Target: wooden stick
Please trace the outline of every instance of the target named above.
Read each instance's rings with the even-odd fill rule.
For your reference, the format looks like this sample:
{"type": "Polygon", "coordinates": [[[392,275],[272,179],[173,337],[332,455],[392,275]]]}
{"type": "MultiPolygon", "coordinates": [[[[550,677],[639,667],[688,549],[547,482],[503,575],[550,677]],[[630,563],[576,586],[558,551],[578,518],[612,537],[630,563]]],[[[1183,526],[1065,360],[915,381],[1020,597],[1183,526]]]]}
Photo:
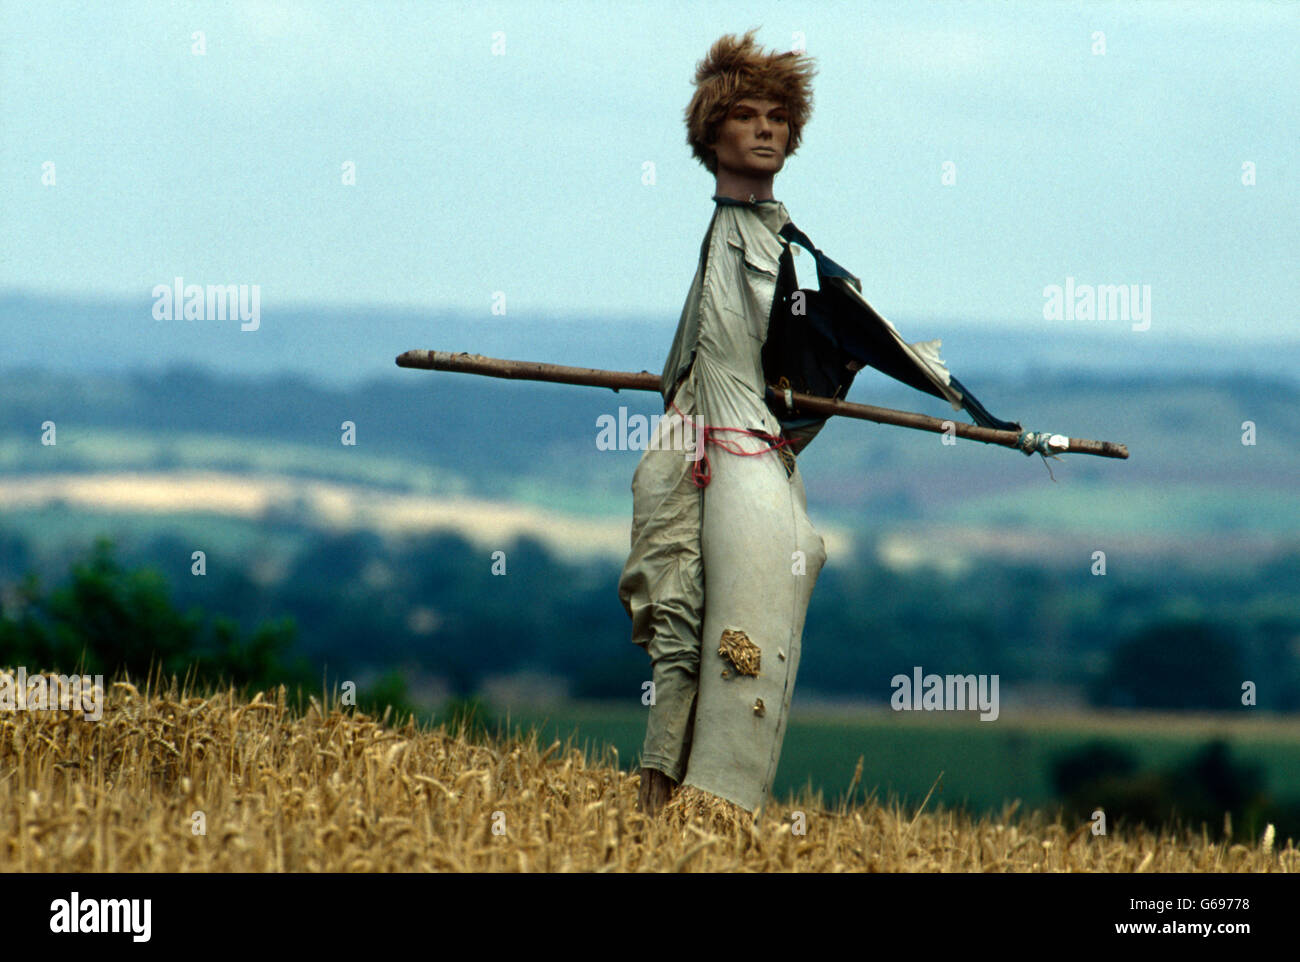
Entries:
{"type": "MultiPolygon", "coordinates": [[[[520,379],[611,388],[616,392],[622,389],[660,392],[661,376],[648,372],[626,372],[495,358],[475,354],[427,350],[410,350],[398,356],[395,361],[399,367],[469,373],[511,379],[520,379]]],[[[952,419],[942,419],[916,413],[820,397],[795,392],[790,395],[795,414],[848,417],[939,433],[952,433],[960,437],[1021,450],[1019,432],[992,429],[952,419]]],[[[1128,459],[1127,446],[1117,443],[1051,435],[1051,453],[1070,452],[1120,459],[1128,459]]],[[[768,401],[775,406],[785,405],[785,393],[769,384],[767,390],[768,401]]]]}

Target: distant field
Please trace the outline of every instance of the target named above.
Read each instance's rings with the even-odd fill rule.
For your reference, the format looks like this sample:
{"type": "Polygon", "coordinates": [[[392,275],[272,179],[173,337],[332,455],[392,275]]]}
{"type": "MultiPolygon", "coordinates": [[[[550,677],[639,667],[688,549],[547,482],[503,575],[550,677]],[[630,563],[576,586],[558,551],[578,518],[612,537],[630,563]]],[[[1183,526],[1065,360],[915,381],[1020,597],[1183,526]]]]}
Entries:
{"type": "Polygon", "coordinates": [[[0,477],[0,509],[6,520],[42,545],[61,534],[88,544],[93,534],[105,531],[123,532],[124,538],[151,533],[171,533],[190,539],[207,536],[214,540],[201,543],[240,548],[267,516],[320,528],[369,530],[395,536],[450,530],[471,541],[495,547],[524,535],[544,542],[557,555],[582,556],[602,553],[616,558],[626,555],[629,520],[570,515],[519,503],[459,497],[439,497],[288,475],[235,474],[189,470],[181,472],[164,471],[0,477]],[[229,535],[220,530],[225,524],[233,529],[229,535]]]}
{"type": "MultiPolygon", "coordinates": [[[[331,448],[322,445],[194,433],[143,431],[100,428],[80,434],[62,427],[55,448],[36,447],[29,438],[0,435],[0,472],[16,475],[45,471],[91,472],[136,470],[145,471],[214,470],[248,475],[250,479],[269,474],[325,479],[434,496],[486,496],[453,469],[418,458],[409,459],[367,451],[364,446],[331,448]]],[[[624,486],[594,491],[553,478],[519,476],[503,479],[502,490],[494,495],[522,504],[592,518],[631,517],[630,469],[624,486]]]]}
{"type": "MultiPolygon", "coordinates": [[[[906,802],[920,803],[942,770],[942,784],[932,800],[953,807],[964,804],[973,813],[994,812],[1018,798],[1029,808],[1047,807],[1053,799],[1050,776],[1052,758],[1097,739],[1110,740],[1132,752],[1142,767],[1161,767],[1182,761],[1216,735],[1227,739],[1234,759],[1263,765],[1269,791],[1279,797],[1300,797],[1300,725],[1282,715],[1230,721],[1203,716],[1141,715],[1084,715],[1003,717],[993,722],[980,722],[973,716],[944,717],[938,714],[881,712],[843,717],[820,712],[800,712],[796,704],[789,726],[773,791],[778,798],[810,785],[833,803],[848,789],[859,755],[865,759],[857,802],[875,789],[882,802],[893,792],[906,802]]],[[[593,703],[577,703],[548,710],[511,711],[511,725],[542,725],[543,740],[576,733],[575,744],[613,745],[625,767],[636,764],[645,731],[644,709],[593,703]]]]}
{"type": "Polygon", "coordinates": [[[94,534],[112,535],[122,545],[159,537],[175,537],[204,549],[209,553],[238,558],[241,564],[249,564],[265,553],[277,558],[289,557],[299,546],[301,536],[295,533],[271,531],[257,520],[215,514],[198,510],[174,514],[127,513],[75,509],[57,503],[38,508],[13,510],[4,512],[4,525],[47,551],[56,546],[63,546],[79,556],[88,551],[94,534]]]}
{"type": "MultiPolygon", "coordinates": [[[[470,541],[493,548],[522,536],[540,540],[555,554],[572,558],[602,554],[619,562],[627,555],[630,514],[602,517],[581,510],[563,511],[539,497],[538,505],[523,502],[401,492],[373,485],[347,484],[283,473],[228,473],[217,470],[86,472],[67,471],[55,474],[0,476],[0,512],[8,523],[39,543],[81,539],[87,546],[94,532],[120,532],[122,540],[167,533],[236,551],[262,544],[261,520],[269,516],[314,527],[372,530],[392,537],[450,530],[470,541]]],[[[830,552],[848,554],[853,542],[843,530],[824,525],[821,532],[830,552]]],[[[279,544],[290,545],[293,538],[281,538],[279,544]]]]}
{"type": "Polygon", "coordinates": [[[1300,533],[1300,513],[1296,508],[1294,483],[1285,487],[1281,480],[1274,489],[1227,484],[1117,481],[1109,484],[1076,480],[1069,484],[1025,486],[993,495],[973,497],[945,508],[945,516],[958,523],[991,523],[1021,528],[1050,517],[1053,529],[1083,529],[1159,535],[1195,534],[1208,531],[1290,534],[1300,533]]]}
{"type": "MultiPolygon", "coordinates": [[[[1236,476],[1221,466],[1190,483],[1161,476],[1132,477],[1125,463],[1103,463],[1077,457],[1059,464],[1057,484],[1015,460],[985,463],[975,456],[989,451],[965,451],[957,469],[936,470],[932,451],[893,436],[887,449],[913,461],[875,464],[865,474],[831,463],[846,453],[828,448],[825,456],[802,455],[811,513],[818,526],[855,529],[902,521],[906,529],[934,524],[973,526],[1041,534],[1048,518],[1054,533],[1113,534],[1170,539],[1209,534],[1300,537],[1300,517],[1295,510],[1293,490],[1284,483],[1291,465],[1278,462],[1239,465],[1236,476]],[[872,500],[902,485],[916,502],[917,515],[902,519],[872,500]]],[[[503,472],[480,484],[462,472],[455,450],[434,459],[416,454],[407,458],[356,447],[265,438],[230,437],[214,434],[95,427],[81,431],[61,426],[56,448],[39,447],[29,438],[0,433],[0,473],[210,470],[249,475],[292,475],[434,496],[488,497],[592,519],[630,519],[634,457],[621,455],[620,467],[562,446],[537,458],[527,473],[503,472]]]]}
{"type": "Polygon", "coordinates": [[[69,428],[60,428],[57,445],[51,448],[33,446],[31,439],[0,436],[0,472],[60,471],[98,471],[108,469],[158,470],[205,469],[235,472],[295,474],[392,487],[420,493],[467,494],[466,481],[453,471],[426,463],[367,452],[357,447],[328,448],[321,445],[193,433],[122,430],[99,428],[78,433],[69,428]]]}

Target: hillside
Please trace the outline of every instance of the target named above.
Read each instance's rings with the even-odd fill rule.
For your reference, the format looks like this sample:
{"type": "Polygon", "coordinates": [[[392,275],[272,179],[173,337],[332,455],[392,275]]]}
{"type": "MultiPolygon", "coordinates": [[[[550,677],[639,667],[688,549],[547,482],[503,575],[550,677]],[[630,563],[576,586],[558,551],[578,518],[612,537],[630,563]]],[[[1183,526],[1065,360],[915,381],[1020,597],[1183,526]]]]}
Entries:
{"type": "MultiPolygon", "coordinates": [[[[100,376],[29,371],[0,378],[0,468],[7,476],[133,470],[217,470],[248,475],[275,475],[363,484],[382,491],[515,502],[588,517],[629,519],[631,508],[630,482],[640,451],[597,449],[597,417],[657,413],[657,395],[413,371],[348,387],[330,387],[296,377],[239,378],[179,366],[164,373],[100,376]],[[40,433],[47,420],[57,425],[57,445],[41,445],[40,433]],[[355,425],[356,445],[340,444],[343,422],[355,425]]],[[[813,522],[859,530],[903,525],[907,538],[920,541],[951,529],[993,529],[987,549],[1015,553],[1003,543],[1022,532],[1038,542],[1018,549],[1040,561],[1051,555],[1052,539],[1140,538],[1165,553],[1180,553],[1179,538],[1220,539],[1266,553],[1277,540],[1300,536],[1300,518],[1294,510],[1294,478],[1300,477],[1300,450],[1294,427],[1300,389],[1290,381],[1249,376],[1174,376],[1162,377],[1057,375],[1031,380],[984,378],[975,389],[995,415],[1020,420],[1029,428],[1124,442],[1132,453],[1127,462],[1068,455],[1049,463],[967,440],[946,447],[936,435],[835,417],[800,457],[813,522]],[[1257,444],[1243,445],[1241,425],[1248,420],[1256,426],[1257,444]]],[[[948,405],[869,371],[860,376],[849,399],[948,417],[948,405]]]]}

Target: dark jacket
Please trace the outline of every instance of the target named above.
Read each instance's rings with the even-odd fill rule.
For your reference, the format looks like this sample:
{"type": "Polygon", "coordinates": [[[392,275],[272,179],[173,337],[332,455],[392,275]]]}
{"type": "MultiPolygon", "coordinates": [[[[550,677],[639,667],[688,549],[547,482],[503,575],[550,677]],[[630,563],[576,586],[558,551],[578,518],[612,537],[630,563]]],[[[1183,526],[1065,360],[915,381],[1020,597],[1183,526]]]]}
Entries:
{"type": "MultiPolygon", "coordinates": [[[[1019,425],[993,418],[949,371],[939,355],[940,339],[907,344],[891,323],[878,314],[862,296],[860,280],[826,256],[792,222],[783,204],[775,200],[746,202],[715,195],[715,211],[701,248],[699,265],[664,368],[661,384],[665,407],[693,361],[702,311],[727,310],[745,317],[762,343],[762,375],[768,385],[788,384],[793,391],[843,399],[857,374],[848,364],[869,365],[917,389],[949,401],[954,410],[966,409],[978,425],[1019,431],[1019,425]],[[820,290],[798,289],[791,245],[796,244],[815,258],[820,290]],[[728,274],[707,270],[710,251],[716,256],[735,256],[737,270],[728,274]],[[739,282],[723,283],[720,278],[739,277],[739,282]]],[[[796,451],[809,443],[827,419],[793,416],[773,392],[766,400],[786,436],[796,440],[796,451]]]]}

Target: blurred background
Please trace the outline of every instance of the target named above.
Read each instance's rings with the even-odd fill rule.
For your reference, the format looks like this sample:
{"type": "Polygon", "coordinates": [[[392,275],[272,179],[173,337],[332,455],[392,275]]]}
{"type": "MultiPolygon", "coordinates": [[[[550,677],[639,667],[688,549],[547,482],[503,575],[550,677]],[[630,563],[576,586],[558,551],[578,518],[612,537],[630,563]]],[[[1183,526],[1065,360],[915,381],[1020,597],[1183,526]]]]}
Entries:
{"type": "MultiPolygon", "coordinates": [[[[396,369],[395,355],[417,347],[621,370],[661,371],[712,212],[713,180],[686,147],[683,120],[695,64],[719,35],[755,27],[765,48],[806,49],[818,66],[813,115],[774,192],[819,247],[862,279],[864,295],[913,342],[941,337],[947,365],[996,416],[1051,432],[1127,443],[1130,460],[1038,457],[866,422],[833,420],[800,458],[810,512],[830,551],[808,614],[793,713],[775,789],[902,798],[986,811],[1019,804],[1152,823],[1178,817],[1198,832],[1300,834],[1300,315],[1300,166],[1300,10],[1293,4],[646,4],[372,3],[0,4],[0,666],[144,674],[152,667],[251,685],[359,686],[363,704],[488,725],[504,720],[617,750],[633,768],[646,724],[640,686],[651,674],[615,590],[629,535],[636,451],[597,448],[598,417],[659,413],[658,396],[396,369]],[[890,710],[892,676],[924,672],[999,675],[1000,715],[890,710]],[[1051,311],[1052,291],[1132,290],[1130,312],[1051,311]],[[212,312],[210,284],[242,292],[244,315],[212,312]]],[[[867,369],[849,399],[950,417],[946,404],[867,369]]]]}

